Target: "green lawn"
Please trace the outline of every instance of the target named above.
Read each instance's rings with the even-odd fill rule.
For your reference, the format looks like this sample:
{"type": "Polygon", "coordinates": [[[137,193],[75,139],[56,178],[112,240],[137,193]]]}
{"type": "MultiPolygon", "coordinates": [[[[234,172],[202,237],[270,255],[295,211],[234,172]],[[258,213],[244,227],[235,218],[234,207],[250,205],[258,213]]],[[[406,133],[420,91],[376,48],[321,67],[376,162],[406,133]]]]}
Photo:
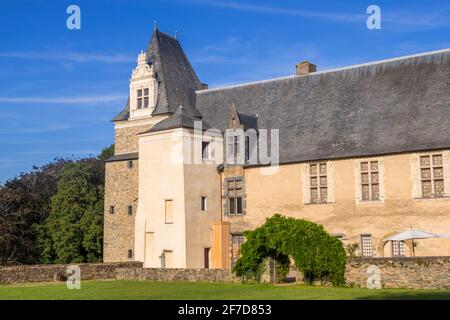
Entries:
{"type": "Polygon", "coordinates": [[[48,284],[6,285],[0,286],[0,299],[41,299],[45,300],[52,299],[210,299],[214,300],[227,299],[356,299],[445,299],[450,300],[450,290],[414,290],[392,289],[373,290],[358,288],[342,288],[314,287],[299,285],[290,285],[276,286],[268,284],[245,284],[211,283],[173,282],[129,281],[83,281],[80,290],[68,290],[64,284],[48,284]]]}

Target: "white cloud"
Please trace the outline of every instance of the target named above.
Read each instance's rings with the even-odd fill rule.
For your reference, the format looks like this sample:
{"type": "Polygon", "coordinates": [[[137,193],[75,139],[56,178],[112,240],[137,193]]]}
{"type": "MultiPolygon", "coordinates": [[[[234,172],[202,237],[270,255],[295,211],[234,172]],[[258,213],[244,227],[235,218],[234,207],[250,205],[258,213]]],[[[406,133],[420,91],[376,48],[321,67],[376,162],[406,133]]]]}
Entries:
{"type": "Polygon", "coordinates": [[[340,22],[347,22],[345,23],[365,21],[366,14],[352,14],[332,12],[323,12],[303,10],[289,9],[267,6],[246,4],[229,1],[217,1],[195,0],[180,0],[183,2],[200,5],[211,6],[236,10],[271,14],[282,15],[299,16],[309,18],[315,18],[340,22]]]}
{"type": "Polygon", "coordinates": [[[124,95],[99,95],[97,96],[88,96],[66,97],[0,97],[0,104],[69,104],[84,105],[105,103],[118,102],[123,102],[128,97],[124,95]]]}
{"type": "Polygon", "coordinates": [[[20,128],[14,128],[6,130],[0,130],[0,134],[22,134],[41,133],[57,131],[66,130],[72,128],[72,126],[67,124],[49,124],[47,125],[41,125],[38,127],[25,127],[21,126],[20,128]]]}
{"type": "Polygon", "coordinates": [[[101,63],[128,63],[133,62],[137,58],[127,55],[116,54],[96,53],[92,53],[70,52],[65,51],[59,52],[39,52],[17,51],[10,51],[8,52],[0,52],[0,58],[30,59],[35,60],[43,60],[69,63],[67,62],[78,63],[96,62],[101,63]]]}
{"type": "MultiPolygon", "coordinates": [[[[368,16],[365,11],[358,13],[328,12],[291,9],[270,6],[247,4],[224,0],[213,1],[211,0],[179,0],[179,1],[196,5],[200,5],[242,11],[276,15],[295,16],[307,18],[318,19],[342,23],[364,23],[368,16]]],[[[450,26],[450,19],[449,14],[450,8],[445,8],[426,14],[422,11],[418,13],[405,11],[404,12],[389,10],[384,11],[382,6],[382,23],[386,23],[396,25],[422,27],[445,27],[450,26]]]]}

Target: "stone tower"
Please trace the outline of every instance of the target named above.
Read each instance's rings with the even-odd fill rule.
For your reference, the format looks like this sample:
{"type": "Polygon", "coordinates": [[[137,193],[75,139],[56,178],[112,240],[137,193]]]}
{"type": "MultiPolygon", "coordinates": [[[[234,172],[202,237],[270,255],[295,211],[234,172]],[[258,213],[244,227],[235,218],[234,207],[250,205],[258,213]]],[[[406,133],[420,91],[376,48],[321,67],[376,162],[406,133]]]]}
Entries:
{"type": "Polygon", "coordinates": [[[136,68],[133,70],[129,85],[130,91],[128,100],[124,109],[113,120],[115,132],[115,155],[106,161],[105,196],[104,229],[104,262],[126,261],[135,259],[134,249],[135,217],[138,205],[138,197],[139,151],[138,142],[139,134],[146,132],[157,123],[173,114],[181,105],[188,106],[194,106],[195,100],[195,91],[203,87],[182,49],[177,39],[159,31],[156,27],[146,52],[141,52],[138,56],[136,68]]]}

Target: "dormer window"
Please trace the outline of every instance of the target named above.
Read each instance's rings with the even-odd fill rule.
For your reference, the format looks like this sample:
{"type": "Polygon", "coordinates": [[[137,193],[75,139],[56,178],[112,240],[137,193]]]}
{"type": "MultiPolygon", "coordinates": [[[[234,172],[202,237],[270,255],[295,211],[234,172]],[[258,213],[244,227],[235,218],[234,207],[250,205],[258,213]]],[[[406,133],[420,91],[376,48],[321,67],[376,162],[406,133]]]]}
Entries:
{"type": "Polygon", "coordinates": [[[137,90],[137,107],[138,109],[147,108],[149,107],[149,88],[143,88],[145,89],[141,89],[137,90]]]}
{"type": "Polygon", "coordinates": [[[130,81],[130,119],[147,117],[151,117],[154,110],[157,104],[158,88],[158,82],[156,78],[156,73],[153,65],[149,64],[147,58],[146,53],[142,52],[138,57],[137,65],[132,74],[130,81]]]}

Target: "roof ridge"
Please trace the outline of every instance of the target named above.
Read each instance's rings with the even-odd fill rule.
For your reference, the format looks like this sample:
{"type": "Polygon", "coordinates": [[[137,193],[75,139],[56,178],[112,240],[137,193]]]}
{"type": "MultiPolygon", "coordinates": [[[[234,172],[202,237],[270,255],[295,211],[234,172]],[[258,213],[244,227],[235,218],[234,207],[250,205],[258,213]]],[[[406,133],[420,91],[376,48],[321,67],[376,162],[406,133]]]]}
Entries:
{"type": "Polygon", "coordinates": [[[364,67],[377,65],[416,58],[421,57],[430,56],[450,52],[450,47],[445,49],[437,50],[425,52],[422,53],[403,56],[385,59],[381,60],[377,60],[365,63],[357,64],[320,71],[298,76],[299,75],[292,75],[274,78],[243,83],[239,84],[231,85],[208,89],[196,90],[196,93],[205,93],[210,92],[230,89],[242,87],[259,84],[265,83],[285,80],[297,78],[302,77],[312,76],[337,72],[342,71],[350,70],[364,67]]]}

